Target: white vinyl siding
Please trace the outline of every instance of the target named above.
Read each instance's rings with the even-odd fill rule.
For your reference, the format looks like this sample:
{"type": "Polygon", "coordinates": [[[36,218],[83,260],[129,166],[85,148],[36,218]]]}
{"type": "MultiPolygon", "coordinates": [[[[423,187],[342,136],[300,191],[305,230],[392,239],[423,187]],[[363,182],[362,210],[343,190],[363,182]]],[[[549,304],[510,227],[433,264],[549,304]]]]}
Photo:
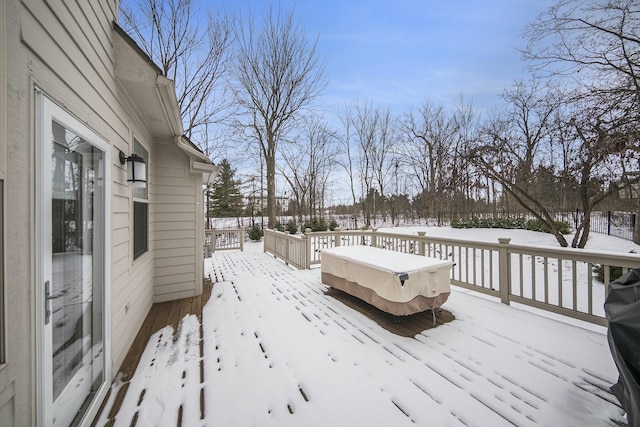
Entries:
{"type": "Polygon", "coordinates": [[[28,56],[34,79],[42,89],[112,144],[112,202],[111,295],[112,367],[118,368],[151,306],[152,298],[153,261],[149,260],[132,265],[133,258],[130,249],[132,236],[131,203],[132,192],[126,182],[126,169],[121,166],[118,159],[119,152],[132,153],[132,133],[144,133],[143,129],[132,129],[132,125],[139,127],[141,122],[129,108],[115,79],[115,59],[112,24],[117,15],[117,0],[102,1],[94,0],[79,2],[47,2],[40,0],[23,0],[20,9],[20,21],[22,42],[29,52],[28,56]]]}
{"type": "Polygon", "coordinates": [[[5,148],[0,146],[0,173],[13,178],[4,181],[4,197],[12,197],[11,210],[5,213],[5,238],[12,246],[11,253],[5,252],[5,277],[12,277],[5,294],[13,303],[3,312],[12,327],[7,330],[5,351],[7,363],[0,371],[0,424],[34,425],[34,390],[30,374],[35,356],[31,351],[31,344],[35,338],[31,332],[32,319],[31,298],[33,283],[33,263],[30,237],[33,225],[29,209],[33,169],[30,131],[32,106],[30,93],[27,89],[36,85],[111,144],[112,209],[109,213],[112,225],[111,265],[110,297],[111,366],[116,373],[152,304],[153,280],[153,259],[138,263],[131,269],[130,238],[130,208],[122,203],[131,201],[131,190],[126,183],[126,172],[118,162],[119,151],[130,153],[132,149],[131,136],[135,133],[146,133],[115,80],[115,56],[112,24],[117,15],[117,0],[89,0],[78,2],[35,0],[0,0],[0,9],[6,4],[0,27],[13,37],[5,37],[9,61],[0,67],[2,73],[6,72],[6,84],[0,84],[0,104],[4,105],[4,88],[8,86],[13,108],[0,118],[0,145],[7,132],[11,132],[11,164],[4,168],[5,148]]]}
{"type": "MultiPolygon", "coordinates": [[[[32,371],[38,354],[34,353],[35,271],[34,204],[34,90],[35,86],[106,141],[111,161],[107,171],[111,178],[111,192],[108,196],[111,242],[106,248],[109,279],[106,285],[108,337],[107,350],[113,376],[121,365],[153,302],[200,294],[202,287],[202,232],[201,174],[190,171],[190,160],[169,133],[178,128],[162,114],[153,122],[146,116],[121,75],[115,73],[126,61],[115,62],[133,51],[127,40],[112,24],[117,17],[118,0],[61,1],[57,0],[0,0],[0,184],[0,255],[0,304],[4,303],[0,321],[0,425],[35,425],[37,391],[32,371]],[[133,201],[136,197],[126,181],[126,168],[119,163],[120,150],[130,156],[134,151],[134,135],[144,142],[149,156],[148,173],[148,252],[133,261],[133,201]]],[[[142,67],[142,78],[151,83],[167,80],[158,76],[155,69],[142,67]]],[[[149,65],[142,57],[140,63],[149,65]]]]}
{"type": "Polygon", "coordinates": [[[154,185],[154,228],[155,278],[154,302],[158,302],[194,296],[201,293],[202,285],[201,267],[202,259],[202,244],[198,245],[198,209],[203,206],[199,202],[202,197],[200,190],[201,175],[194,175],[190,173],[186,156],[175,147],[168,144],[158,144],[154,153],[155,166],[154,185]]]}
{"type": "Polygon", "coordinates": [[[5,31],[6,27],[5,22],[5,0],[0,0],[0,180],[5,180],[6,160],[6,91],[6,65],[5,42],[5,31]]]}
{"type": "MultiPolygon", "coordinates": [[[[4,190],[6,147],[6,131],[5,127],[6,117],[6,103],[5,92],[6,88],[5,77],[6,64],[5,49],[5,23],[4,0],[0,0],[0,314],[0,366],[5,363],[5,335],[6,321],[5,314],[6,312],[4,294],[5,279],[4,270],[4,252],[5,248],[4,237],[4,190]]],[[[2,411],[3,402],[0,400],[0,415],[2,411]]]]}
{"type": "MultiPolygon", "coordinates": [[[[38,1],[29,1],[27,8],[34,10],[22,13],[27,21],[50,14],[53,8],[60,18],[51,18],[54,23],[59,19],[80,22],[83,30],[75,33],[55,25],[49,25],[24,35],[26,44],[37,46],[49,31],[53,36],[48,48],[38,52],[38,56],[58,72],[71,92],[81,94],[81,98],[91,100],[90,105],[72,96],[64,100],[69,109],[109,138],[114,147],[112,154],[112,231],[111,298],[112,366],[116,370],[122,362],[152,304],[153,280],[153,258],[141,257],[133,265],[133,249],[132,191],[126,182],[126,168],[121,167],[118,160],[119,150],[129,154],[133,152],[132,133],[142,133],[142,129],[132,129],[130,125],[140,126],[122,96],[115,79],[114,55],[111,24],[116,14],[115,2],[92,1],[87,3],[54,3],[49,7],[38,1]],[[93,40],[88,44],[83,36],[93,40]],[[86,5],[77,10],[79,4],[86,5]]],[[[45,87],[53,96],[59,96],[53,84],[51,88],[45,87]]],[[[153,227],[149,223],[149,232],[153,227]]]]}
{"type": "MultiPolygon", "coordinates": [[[[5,362],[5,335],[6,321],[5,316],[6,310],[4,294],[5,279],[4,278],[4,252],[5,248],[4,231],[4,180],[0,178],[0,314],[0,368],[5,362]]],[[[0,402],[0,407],[2,406],[2,402],[0,402]]]]}

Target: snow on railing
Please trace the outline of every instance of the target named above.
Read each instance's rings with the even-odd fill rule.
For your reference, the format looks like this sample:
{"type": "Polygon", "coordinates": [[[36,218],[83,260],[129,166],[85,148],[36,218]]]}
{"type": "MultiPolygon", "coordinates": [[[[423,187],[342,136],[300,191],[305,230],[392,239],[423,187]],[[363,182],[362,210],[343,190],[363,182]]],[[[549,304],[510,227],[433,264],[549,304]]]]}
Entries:
{"type": "Polygon", "coordinates": [[[451,273],[451,284],[499,298],[504,304],[519,303],[601,325],[605,325],[604,304],[610,281],[612,267],[621,267],[623,272],[640,267],[640,256],[635,254],[610,253],[568,248],[550,248],[511,244],[509,238],[499,238],[497,243],[479,242],[427,236],[425,232],[412,235],[365,230],[322,232],[308,232],[299,236],[266,229],[264,235],[264,250],[298,268],[307,268],[320,263],[322,249],[338,246],[367,245],[441,259],[448,259],[455,263],[451,273]],[[594,266],[603,266],[604,281],[600,282],[593,275],[594,266]]]}
{"type": "Polygon", "coordinates": [[[238,250],[242,251],[244,248],[244,229],[205,229],[205,241],[204,245],[205,257],[210,257],[212,252],[227,250],[238,250]]]}
{"type": "Polygon", "coordinates": [[[308,240],[306,235],[292,235],[287,232],[280,232],[276,230],[264,229],[264,251],[272,254],[276,257],[281,259],[288,265],[290,264],[301,269],[307,269],[310,267],[307,254],[308,248],[308,240]]]}

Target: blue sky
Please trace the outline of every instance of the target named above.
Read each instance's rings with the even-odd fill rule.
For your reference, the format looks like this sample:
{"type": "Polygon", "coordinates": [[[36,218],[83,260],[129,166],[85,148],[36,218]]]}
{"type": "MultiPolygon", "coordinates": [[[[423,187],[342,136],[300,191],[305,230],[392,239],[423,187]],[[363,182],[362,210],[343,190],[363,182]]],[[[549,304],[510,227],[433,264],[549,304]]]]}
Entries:
{"type": "MultiPolygon", "coordinates": [[[[352,100],[370,101],[376,106],[402,112],[419,105],[425,100],[448,106],[453,105],[461,94],[480,110],[487,110],[499,103],[499,95],[524,73],[524,64],[516,47],[523,47],[525,43],[522,33],[525,26],[555,2],[551,0],[399,0],[392,1],[368,0],[349,1],[345,0],[304,1],[280,0],[279,4],[285,8],[295,6],[295,17],[312,38],[318,37],[319,54],[326,59],[327,73],[330,81],[322,100],[328,108],[341,106],[352,100]]],[[[242,6],[244,14],[248,6],[256,16],[269,6],[268,0],[249,0],[242,6]]]]}

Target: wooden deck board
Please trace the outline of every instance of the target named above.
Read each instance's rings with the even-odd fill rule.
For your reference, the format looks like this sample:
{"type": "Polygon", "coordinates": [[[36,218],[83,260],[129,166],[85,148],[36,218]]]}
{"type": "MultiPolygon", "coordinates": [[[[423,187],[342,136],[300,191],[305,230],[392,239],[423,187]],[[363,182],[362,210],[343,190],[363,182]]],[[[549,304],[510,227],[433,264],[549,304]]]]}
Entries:
{"type": "Polygon", "coordinates": [[[436,309],[436,324],[433,323],[433,316],[431,311],[426,311],[407,316],[394,316],[379,309],[359,299],[339,290],[331,288],[326,293],[326,294],[368,317],[388,331],[397,335],[408,337],[412,337],[424,331],[449,322],[455,319],[452,313],[444,309],[436,309]]]}
{"type": "MultiPolygon", "coordinates": [[[[118,413],[127,394],[130,381],[138,366],[142,355],[152,335],[166,326],[172,326],[176,331],[181,319],[186,315],[193,314],[197,316],[200,323],[202,322],[202,308],[211,295],[212,282],[205,278],[203,285],[203,295],[195,297],[153,304],[119,370],[119,375],[122,382],[108,416],[107,425],[113,425],[115,418],[118,413]]],[[[100,417],[105,403],[109,400],[108,395],[93,422],[93,426],[100,417]]],[[[136,419],[131,419],[131,425],[135,425],[136,419]]],[[[203,351],[202,346],[200,350],[201,356],[203,351]]],[[[204,377],[201,373],[201,382],[204,377]]]]}
{"type": "MultiPolygon", "coordinates": [[[[318,378],[316,370],[329,371],[346,363],[359,381],[344,379],[344,386],[358,392],[362,378],[379,378],[365,393],[384,407],[387,390],[394,392],[390,402],[398,410],[400,420],[408,418],[422,425],[439,407],[438,419],[459,420],[470,424],[473,416],[500,422],[506,425],[548,425],[551,413],[565,426],[583,417],[581,412],[571,411],[571,416],[545,397],[560,388],[583,402],[609,401],[610,397],[603,386],[611,374],[601,363],[594,367],[567,351],[548,347],[552,339],[534,340],[502,326],[516,322],[521,330],[543,326],[553,336],[561,330],[547,320],[535,319],[503,306],[461,293],[452,294],[447,307],[438,310],[435,325],[430,311],[397,318],[345,293],[323,286],[314,271],[293,271],[267,256],[243,258],[242,254],[226,253],[216,256],[210,275],[217,281],[214,299],[207,310],[207,326],[202,324],[202,310],[212,294],[212,283],[206,283],[201,297],[154,305],[131,351],[140,351],[129,359],[138,363],[150,337],[162,326],[177,324],[185,314],[195,314],[199,319],[200,349],[199,371],[191,369],[187,379],[192,378],[188,401],[196,405],[171,406],[177,399],[160,385],[135,377],[130,388],[142,396],[127,394],[127,384],[121,388],[126,404],[110,410],[110,419],[100,425],[111,425],[118,415],[118,424],[131,425],[150,421],[140,417],[158,399],[170,407],[165,416],[168,423],[212,425],[213,421],[242,419],[253,420],[243,425],[257,425],[243,406],[248,403],[254,412],[260,407],[250,396],[259,395],[267,402],[268,416],[303,416],[304,411],[319,411],[318,415],[343,413],[349,415],[349,405],[323,406],[328,396],[322,395],[324,382],[318,378]],[[313,347],[312,340],[320,338],[327,343],[327,357],[317,352],[311,358],[295,359],[298,345],[306,349],[313,347]],[[236,342],[235,348],[205,345],[203,330],[209,330],[207,337],[222,343],[236,342]],[[264,394],[251,388],[256,371],[265,377],[264,394]],[[227,384],[245,390],[238,396],[228,397],[227,384]],[[298,334],[295,343],[287,339],[289,323],[298,334]],[[252,366],[249,370],[237,369],[234,358],[252,366]],[[224,352],[223,362],[215,362],[218,351],[224,352]],[[205,375],[209,384],[216,383],[216,387],[203,388],[205,375]],[[425,384],[438,384],[442,389],[431,389],[425,384]],[[452,399],[443,399],[445,390],[452,399]],[[372,355],[364,360],[362,354],[372,355]]],[[[611,418],[600,416],[601,425],[610,425],[619,415],[615,402],[610,403],[611,418]]],[[[185,378],[181,367],[180,372],[173,370],[166,381],[178,386],[185,378]]],[[[572,342],[576,331],[572,329],[569,335],[560,335],[572,342]]],[[[197,325],[191,324],[186,333],[195,333],[197,325]]],[[[125,368],[134,373],[137,365],[125,368]]]]}
{"type": "MultiPolygon", "coordinates": [[[[200,334],[202,339],[202,309],[211,296],[213,284],[209,279],[205,279],[203,287],[203,294],[199,296],[172,301],[153,304],[119,370],[122,383],[108,416],[108,425],[113,425],[116,417],[128,392],[129,383],[139,364],[142,355],[152,335],[166,326],[172,326],[175,332],[182,318],[190,314],[196,315],[200,323],[200,334]]],[[[437,310],[436,325],[433,324],[432,313],[428,311],[398,318],[341,291],[330,288],[326,294],[366,316],[390,332],[402,336],[411,337],[421,332],[454,320],[455,318],[449,311],[442,309],[437,310]]],[[[201,394],[200,403],[201,419],[205,411],[204,405],[205,399],[203,389],[201,394]]],[[[200,373],[200,382],[204,383],[204,368],[201,360],[200,373]]],[[[203,339],[200,343],[200,356],[204,356],[203,339]]],[[[95,419],[100,417],[101,409],[95,419]]],[[[134,425],[136,420],[132,419],[134,425]]]]}

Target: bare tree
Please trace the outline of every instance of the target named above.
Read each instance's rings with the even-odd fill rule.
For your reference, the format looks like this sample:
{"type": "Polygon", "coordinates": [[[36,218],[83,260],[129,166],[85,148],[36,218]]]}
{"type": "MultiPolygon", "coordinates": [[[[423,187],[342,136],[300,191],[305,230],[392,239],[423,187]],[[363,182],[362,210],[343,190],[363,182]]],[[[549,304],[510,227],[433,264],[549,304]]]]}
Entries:
{"type": "Polygon", "coordinates": [[[316,41],[310,42],[305,33],[295,22],[293,10],[285,11],[275,10],[272,5],[258,26],[251,17],[245,21],[239,21],[235,28],[235,34],[237,41],[237,55],[233,70],[235,99],[240,111],[240,115],[236,124],[242,129],[245,136],[259,142],[266,166],[268,226],[274,228],[276,217],[275,190],[276,154],[277,144],[283,140],[296,118],[304,114],[304,110],[310,108],[312,102],[324,89],[327,82],[324,76],[324,63],[319,60],[316,53],[316,41]]]}
{"type": "Polygon", "coordinates": [[[436,210],[436,203],[444,204],[446,192],[451,177],[453,152],[458,133],[457,122],[441,107],[425,101],[418,110],[417,114],[412,111],[407,114],[403,121],[403,129],[408,138],[405,147],[405,154],[420,190],[420,200],[429,203],[428,214],[434,214],[436,210]]]}
{"type": "Polygon", "coordinates": [[[509,103],[506,112],[489,119],[483,131],[484,140],[471,151],[470,160],[489,178],[500,183],[502,189],[520,205],[545,224],[562,247],[569,246],[543,201],[544,191],[540,192],[533,191],[534,169],[543,165],[545,157],[539,154],[549,145],[550,124],[551,119],[558,106],[555,90],[548,87],[541,88],[534,82],[529,84],[517,83],[513,89],[505,91],[504,99],[509,103]]]}
{"type": "Polygon", "coordinates": [[[324,204],[324,196],[326,192],[327,181],[333,166],[334,158],[331,154],[333,137],[326,124],[321,118],[314,116],[305,119],[302,124],[302,134],[297,138],[295,143],[281,144],[279,150],[286,166],[277,168],[289,185],[298,210],[297,214],[300,221],[304,220],[302,215],[306,213],[313,217],[317,217],[320,209],[324,204]]]}
{"type": "MultiPolygon", "coordinates": [[[[389,109],[382,110],[377,108],[375,111],[377,118],[377,130],[376,134],[375,145],[371,151],[371,157],[374,179],[377,184],[380,197],[386,203],[387,187],[391,184],[393,175],[396,170],[395,168],[396,162],[393,156],[397,144],[398,134],[393,118],[389,109]]],[[[386,210],[382,210],[383,220],[386,220],[386,210]]]]}
{"type": "Polygon", "coordinates": [[[494,126],[486,129],[490,137],[510,158],[515,168],[509,171],[513,174],[512,179],[525,191],[531,191],[530,187],[537,162],[543,161],[544,157],[543,152],[549,148],[548,139],[551,117],[558,107],[557,92],[554,88],[532,81],[527,83],[521,82],[516,82],[513,88],[506,90],[503,97],[510,107],[494,126]]]}
{"type": "Polygon", "coordinates": [[[340,140],[345,155],[342,164],[349,177],[352,198],[356,206],[356,180],[359,181],[361,204],[366,226],[371,226],[371,218],[381,212],[385,220],[392,201],[386,196],[391,190],[397,170],[395,166],[397,157],[395,152],[399,138],[398,130],[393,117],[389,109],[381,109],[368,102],[350,104],[339,114],[345,133],[340,140]]]}
{"type": "Polygon", "coordinates": [[[552,142],[550,147],[551,151],[549,156],[551,166],[556,172],[558,180],[559,194],[557,194],[557,206],[562,209],[568,209],[575,208],[572,201],[576,200],[576,192],[577,184],[572,175],[571,167],[572,157],[575,154],[574,149],[576,143],[574,130],[569,126],[567,126],[567,117],[571,117],[572,113],[567,111],[568,105],[562,104],[552,116],[551,121],[551,131],[550,138],[552,142]]]}
{"type": "Polygon", "coordinates": [[[291,190],[291,199],[293,199],[297,217],[300,222],[303,221],[303,216],[307,213],[308,201],[311,198],[309,193],[311,188],[310,179],[311,181],[310,164],[307,153],[302,149],[296,149],[304,147],[304,145],[291,145],[280,150],[284,161],[284,166],[278,168],[291,190]]]}
{"type": "Polygon", "coordinates": [[[577,87],[588,88],[589,92],[602,91],[606,93],[615,92],[619,97],[634,97],[636,105],[640,100],[640,11],[637,0],[611,0],[607,1],[561,0],[527,27],[525,33],[529,43],[523,53],[533,70],[542,71],[548,76],[565,76],[576,82],[577,87]]]}
{"type": "Polygon", "coordinates": [[[630,176],[639,174],[638,156],[640,119],[640,19],[640,11],[637,0],[610,0],[603,2],[579,0],[561,0],[526,28],[525,35],[530,41],[523,53],[532,68],[547,78],[562,78],[572,81],[574,93],[567,102],[573,110],[556,136],[562,140],[570,161],[565,174],[576,180],[581,205],[585,211],[583,222],[579,225],[572,246],[583,247],[588,237],[590,224],[588,212],[601,201],[617,192],[617,187],[629,185],[630,176]],[[602,173],[608,169],[608,176],[602,173]]]}
{"type": "Polygon", "coordinates": [[[354,146],[355,142],[354,129],[354,115],[353,106],[346,105],[344,109],[338,112],[339,119],[342,125],[344,132],[338,140],[342,147],[341,160],[338,161],[345,171],[349,180],[349,187],[352,200],[354,228],[358,229],[358,214],[357,207],[356,184],[358,166],[357,165],[358,160],[357,155],[357,147],[354,146]]]}
{"type": "MultiPolygon", "coordinates": [[[[477,115],[472,104],[460,96],[458,101],[452,118],[456,132],[454,138],[453,156],[451,167],[451,184],[453,201],[451,211],[467,211],[469,207],[468,204],[472,197],[471,190],[474,180],[480,175],[474,171],[473,164],[469,161],[469,153],[478,138],[479,122],[477,115]]],[[[489,195],[487,195],[488,202],[490,204],[489,195]]]]}
{"type": "Polygon", "coordinates": [[[569,156],[568,174],[576,184],[579,203],[583,213],[582,221],[579,222],[572,241],[572,247],[584,248],[589,237],[591,213],[599,203],[640,180],[638,164],[640,133],[636,122],[628,120],[628,112],[617,109],[615,105],[603,104],[601,99],[597,97],[597,102],[593,99],[579,101],[574,107],[574,114],[567,122],[567,126],[574,138],[574,142],[568,146],[569,156]]]}
{"type": "Polygon", "coordinates": [[[185,134],[206,154],[210,156],[221,147],[220,139],[210,139],[211,126],[221,123],[225,119],[229,106],[225,90],[224,77],[228,68],[232,31],[232,21],[227,17],[208,14],[207,19],[203,20],[201,11],[194,0],[123,0],[120,5],[120,23],[127,32],[132,35],[140,47],[159,67],[165,76],[174,81],[185,134]]]}
{"type": "Polygon", "coordinates": [[[308,148],[310,168],[310,192],[309,209],[311,217],[322,217],[326,199],[328,181],[335,164],[335,157],[331,155],[334,144],[334,135],[328,128],[326,123],[318,118],[312,118],[305,121],[304,129],[304,133],[308,148]]]}
{"type": "Polygon", "coordinates": [[[376,110],[370,102],[354,105],[353,126],[358,148],[357,159],[357,171],[360,181],[360,185],[361,189],[360,193],[363,200],[362,206],[367,228],[371,226],[371,217],[376,214],[376,191],[374,185],[375,178],[374,173],[377,146],[378,144],[378,126],[379,114],[377,108],[376,110]]]}

